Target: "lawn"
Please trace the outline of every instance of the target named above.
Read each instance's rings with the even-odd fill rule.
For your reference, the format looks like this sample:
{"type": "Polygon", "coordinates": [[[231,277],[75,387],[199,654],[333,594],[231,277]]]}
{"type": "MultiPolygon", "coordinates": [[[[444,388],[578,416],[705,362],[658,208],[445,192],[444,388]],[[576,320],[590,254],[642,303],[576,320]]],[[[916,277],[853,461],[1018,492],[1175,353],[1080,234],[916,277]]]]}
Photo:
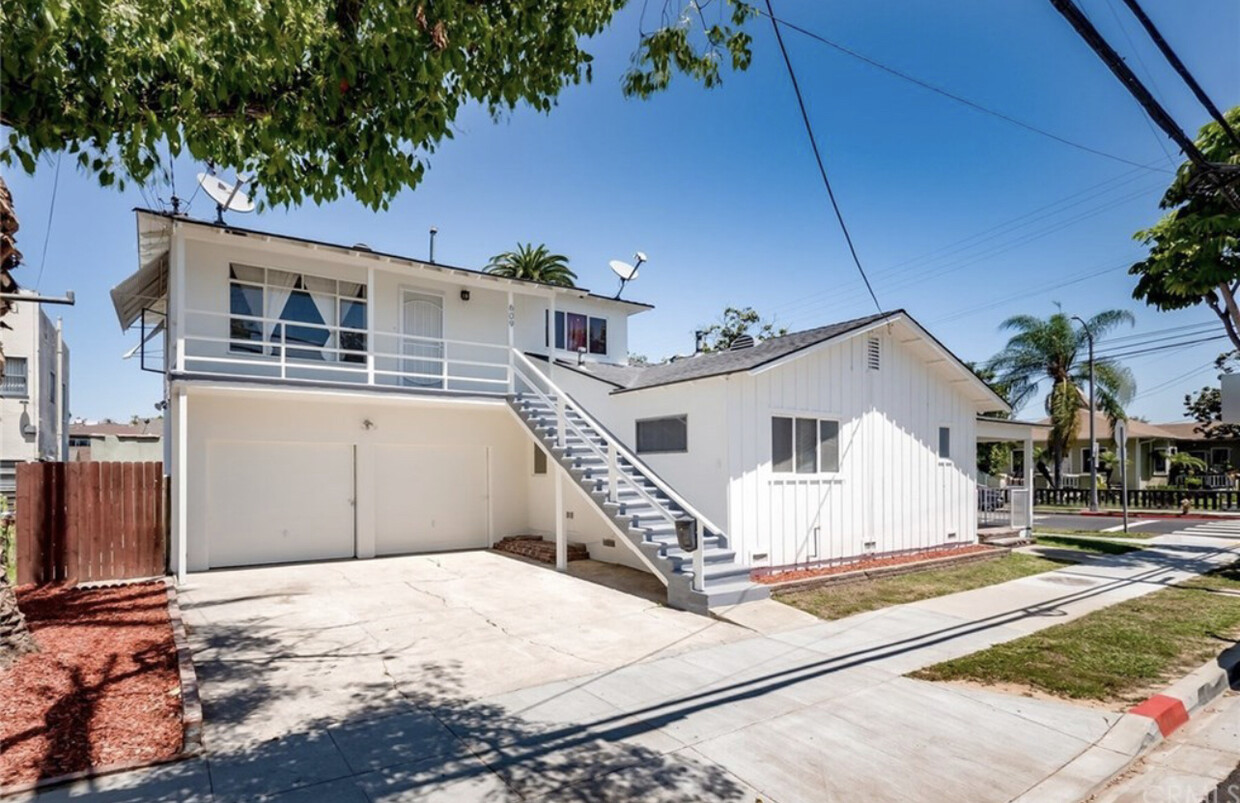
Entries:
{"type": "Polygon", "coordinates": [[[1089,553],[1118,555],[1140,550],[1144,547],[1094,537],[1082,538],[1035,533],[1035,542],[1039,545],[1061,549],[1067,549],[1089,553]]]}
{"type": "Polygon", "coordinates": [[[978,588],[1063,567],[1064,563],[1030,555],[1013,552],[997,559],[947,568],[916,572],[903,575],[817,588],[773,592],[777,600],[824,619],[836,619],[871,610],[978,588]]]}
{"type": "Polygon", "coordinates": [[[969,655],[917,671],[910,676],[920,679],[1012,685],[1067,698],[1129,704],[1144,698],[1148,693],[1231,646],[1240,631],[1240,563],[1226,569],[1085,615],[1079,619],[969,655]]]}
{"type": "Polygon", "coordinates": [[[1100,530],[1045,527],[1034,524],[1034,535],[1045,533],[1060,535],[1075,535],[1101,537],[1117,537],[1139,539],[1145,539],[1154,537],[1160,533],[1137,530],[1130,530],[1127,534],[1120,531],[1104,532],[1100,530]]]}

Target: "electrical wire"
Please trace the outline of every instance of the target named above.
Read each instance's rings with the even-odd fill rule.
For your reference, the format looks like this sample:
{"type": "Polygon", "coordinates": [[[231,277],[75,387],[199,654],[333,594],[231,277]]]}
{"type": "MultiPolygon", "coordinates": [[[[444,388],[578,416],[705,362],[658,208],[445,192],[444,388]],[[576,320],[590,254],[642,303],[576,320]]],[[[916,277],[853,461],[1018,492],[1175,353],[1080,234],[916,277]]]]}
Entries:
{"type": "Polygon", "coordinates": [[[1207,363],[1178,376],[1172,378],[1147,389],[1138,394],[1133,397],[1132,401],[1136,401],[1154,394],[1164,389],[1207,370],[1214,367],[1214,360],[1207,363]]]}
{"type": "Polygon", "coordinates": [[[998,111],[873,59],[810,30],[780,18],[776,20],[768,4],[768,13],[772,21],[832,48],[844,54],[913,84],[976,110],[1071,147],[1099,156],[1144,169],[1167,173],[1172,171],[1150,166],[1076,142],[1002,112],[998,111]]]}
{"type": "Polygon", "coordinates": [[[38,293],[44,271],[58,192],[58,185],[62,154],[57,153],[56,163],[52,193],[50,200],[44,239],[37,276],[34,284],[35,292],[38,293]]]}
{"type": "MultiPolygon", "coordinates": [[[[1151,87],[1152,94],[1161,101],[1161,92],[1152,73],[1142,58],[1139,51],[1124,25],[1112,0],[1106,0],[1106,4],[1120,31],[1130,48],[1151,87]]],[[[1176,167],[1175,159],[1167,148],[1164,137],[1160,135],[1147,115],[1141,114],[1142,119],[1164,153],[1172,168],[1176,167]]]]}
{"type": "Polygon", "coordinates": [[[1096,362],[1113,362],[1120,359],[1168,350],[1186,348],[1204,343],[1227,339],[1226,333],[1213,336],[1175,343],[1167,344],[1126,352],[1110,354],[1100,360],[1096,358],[1096,362]]]}
{"type": "Polygon", "coordinates": [[[859,258],[829,179],[805,105],[798,81],[783,40],[770,0],[764,0],[771,20],[776,39],[791,82],[802,118],[820,174],[854,263],[876,308],[880,312],[884,311],[859,258]]]}

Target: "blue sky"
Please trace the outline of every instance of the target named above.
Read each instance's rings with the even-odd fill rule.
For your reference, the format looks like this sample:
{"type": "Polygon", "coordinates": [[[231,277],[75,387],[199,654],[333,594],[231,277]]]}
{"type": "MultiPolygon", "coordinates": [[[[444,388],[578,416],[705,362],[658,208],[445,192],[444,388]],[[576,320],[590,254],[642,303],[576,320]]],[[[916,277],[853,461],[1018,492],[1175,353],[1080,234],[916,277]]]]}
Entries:
{"type": "MultiPolygon", "coordinates": [[[[241,225],[425,256],[428,226],[438,226],[438,260],[474,268],[520,241],[542,242],[569,256],[583,286],[607,293],[615,287],[606,262],[643,249],[651,259],[626,295],[657,306],[631,320],[631,350],[654,358],[692,349],[693,330],[714,320],[726,305],[751,306],[796,330],[873,311],[826,199],[768,21],[753,20],[755,64],[709,91],[682,78],[650,101],[624,100],[618,83],[637,40],[640,4],[632,4],[588,47],[596,56],[593,83],[567,89],[549,116],[521,108],[495,123],[482,109],[470,109],[457,120],[457,136],[436,153],[424,184],[399,196],[386,213],[373,213],[350,201],[232,218],[241,225]]],[[[1163,314],[1134,301],[1125,267],[1143,254],[1130,235],[1158,218],[1157,201],[1170,175],[1086,153],[952,102],[792,32],[784,33],[843,213],[884,308],[905,307],[963,359],[986,360],[1006,342],[997,324],[1014,313],[1050,314],[1056,301],[1082,317],[1114,306],[1131,310],[1139,322],[1129,335],[1216,320],[1206,308],[1163,314]]],[[[912,75],[1074,141],[1139,164],[1170,168],[1160,141],[1135,103],[1045,0],[1008,3],[838,0],[831,4],[783,1],[774,6],[781,17],[912,75]]],[[[47,309],[63,316],[73,358],[72,414],[92,418],[150,414],[161,393],[159,378],[120,358],[137,337],[120,333],[106,292],[136,267],[133,207],[148,205],[140,191],[103,189],[65,160],[57,183],[54,158],[32,175],[7,170],[22,226],[18,241],[27,259],[18,279],[48,294],[76,290],[78,306],[47,309]],[[46,253],[43,247],[54,185],[57,193],[46,253]]],[[[1146,0],[1145,8],[1219,106],[1240,103],[1240,6],[1230,0],[1146,0]]],[[[1079,0],[1086,12],[1190,134],[1208,119],[1117,0],[1079,0]]],[[[1139,393],[1128,412],[1158,420],[1182,419],[1182,394],[1214,380],[1209,365],[1221,343],[1130,358],[1139,393]]],[[[198,165],[178,162],[178,193],[189,196],[198,165]]],[[[200,194],[190,214],[208,219],[214,212],[200,194]]],[[[169,198],[167,186],[145,191],[152,204],[169,198]]]]}

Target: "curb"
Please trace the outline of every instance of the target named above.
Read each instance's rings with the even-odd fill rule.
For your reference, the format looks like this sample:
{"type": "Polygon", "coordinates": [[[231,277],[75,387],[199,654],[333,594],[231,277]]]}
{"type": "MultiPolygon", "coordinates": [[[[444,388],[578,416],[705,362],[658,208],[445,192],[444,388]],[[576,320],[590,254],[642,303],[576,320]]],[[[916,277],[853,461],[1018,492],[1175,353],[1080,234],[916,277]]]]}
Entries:
{"type": "MultiPolygon", "coordinates": [[[[1201,511],[1195,511],[1187,514],[1166,510],[1162,511],[1134,509],[1129,512],[1129,519],[1182,520],[1207,521],[1240,519],[1240,514],[1229,512],[1208,513],[1201,511]]],[[[1065,515],[1073,515],[1108,518],[1122,518],[1122,511],[1090,511],[1086,509],[1075,513],[1070,513],[1065,515]]],[[[1052,513],[1043,513],[1043,515],[1056,515],[1052,513]]]]}
{"type": "Polygon", "coordinates": [[[1101,738],[1064,766],[1018,797],[1017,801],[1087,799],[1101,790],[1139,758],[1190,721],[1192,717],[1231,688],[1232,681],[1240,672],[1240,645],[1227,650],[1165,689],[1126,711],[1101,738]]]}
{"type": "MultiPolygon", "coordinates": [[[[170,578],[162,578],[166,586],[167,605],[178,663],[182,705],[183,741],[181,752],[165,758],[99,766],[29,782],[0,787],[0,798],[35,792],[49,788],[83,780],[173,763],[201,755],[203,751],[202,734],[202,711],[196,676],[186,632],[179,608],[174,581],[170,578]]],[[[139,581],[116,582],[109,585],[116,586],[151,582],[150,578],[139,581]]]]}

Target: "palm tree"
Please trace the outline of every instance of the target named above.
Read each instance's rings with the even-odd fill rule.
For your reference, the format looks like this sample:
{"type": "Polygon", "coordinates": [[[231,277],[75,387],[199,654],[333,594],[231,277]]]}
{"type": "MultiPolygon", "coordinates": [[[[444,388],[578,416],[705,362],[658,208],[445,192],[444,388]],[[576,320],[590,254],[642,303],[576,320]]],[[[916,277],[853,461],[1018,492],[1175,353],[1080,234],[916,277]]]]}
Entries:
{"type": "Polygon", "coordinates": [[[492,257],[485,270],[488,273],[509,278],[520,279],[570,287],[575,287],[576,274],[568,267],[568,258],[563,255],[551,253],[544,244],[535,247],[530,243],[524,244],[518,243],[516,250],[503,252],[492,257]]]}
{"type": "MultiPolygon", "coordinates": [[[[1004,349],[987,363],[1010,389],[1009,399],[1014,409],[1021,407],[1035,395],[1044,381],[1049,380],[1050,386],[1044,405],[1052,422],[1047,444],[1054,467],[1054,486],[1059,488],[1063,460],[1071,443],[1078,437],[1078,411],[1088,406],[1087,329],[1096,341],[1122,323],[1133,325],[1136,320],[1125,310],[1109,310],[1096,314],[1080,328],[1061,310],[1045,319],[1029,315],[1014,316],[1001,323],[1001,329],[1014,332],[1004,349]]],[[[1135,383],[1130,371],[1116,362],[1103,359],[1095,362],[1096,404],[1112,423],[1127,418],[1122,406],[1130,401],[1135,391],[1135,383]]]]}

